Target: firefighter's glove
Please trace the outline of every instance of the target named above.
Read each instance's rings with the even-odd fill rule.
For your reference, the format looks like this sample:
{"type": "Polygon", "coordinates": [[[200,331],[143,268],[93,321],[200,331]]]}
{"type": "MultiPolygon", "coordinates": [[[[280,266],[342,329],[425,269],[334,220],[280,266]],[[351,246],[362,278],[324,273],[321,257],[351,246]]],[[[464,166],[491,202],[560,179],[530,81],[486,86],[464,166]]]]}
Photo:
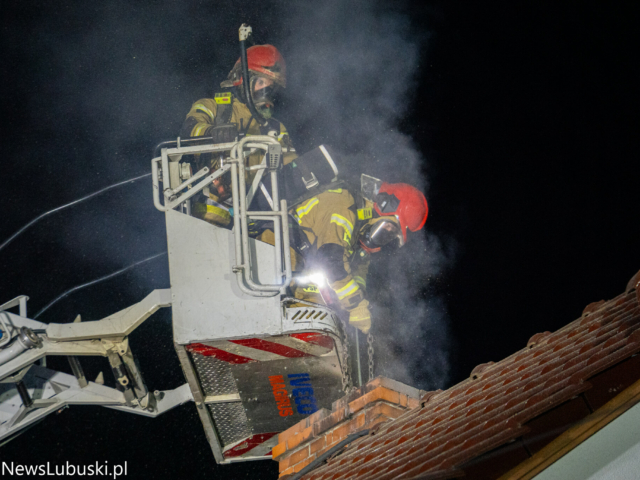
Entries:
{"type": "Polygon", "coordinates": [[[214,225],[223,226],[228,226],[231,222],[231,217],[228,211],[214,205],[209,205],[201,203],[194,203],[192,206],[192,213],[194,217],[202,219],[214,225]]]}
{"type": "Polygon", "coordinates": [[[364,334],[368,333],[371,327],[371,315],[368,307],[369,303],[367,300],[362,300],[357,307],[350,311],[349,322],[351,325],[361,330],[364,334]]]}

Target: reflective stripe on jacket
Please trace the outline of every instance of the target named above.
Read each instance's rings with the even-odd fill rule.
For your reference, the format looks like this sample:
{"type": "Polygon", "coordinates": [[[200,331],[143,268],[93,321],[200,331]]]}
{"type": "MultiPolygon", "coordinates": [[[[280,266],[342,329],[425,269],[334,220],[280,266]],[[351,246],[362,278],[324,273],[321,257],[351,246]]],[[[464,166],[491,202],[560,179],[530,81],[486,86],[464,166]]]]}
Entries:
{"type": "MultiPolygon", "coordinates": [[[[189,133],[190,137],[208,136],[207,130],[214,126],[214,122],[218,111],[218,105],[213,98],[204,98],[197,101],[193,104],[185,120],[185,125],[193,125],[189,133]]],[[[236,125],[239,132],[241,127],[245,130],[247,135],[261,135],[259,124],[255,120],[251,122],[251,114],[247,106],[234,97],[231,106],[232,112],[229,122],[236,125]]],[[[278,122],[279,126],[279,130],[276,137],[283,147],[288,152],[283,155],[283,163],[288,163],[297,157],[293,148],[287,131],[285,127],[282,123],[278,122]]],[[[187,133],[183,131],[183,136],[187,133]]]]}
{"type": "Polygon", "coordinates": [[[336,189],[323,192],[291,209],[290,213],[306,235],[311,247],[310,257],[318,257],[318,251],[327,245],[337,245],[343,250],[342,258],[333,257],[329,260],[322,259],[326,262],[342,262],[342,265],[317,265],[326,271],[342,270],[347,273],[343,278],[330,282],[330,286],[335,292],[342,307],[348,311],[356,307],[364,298],[364,288],[368,267],[368,261],[359,263],[357,267],[350,264],[349,260],[353,255],[353,249],[355,242],[354,230],[356,222],[356,210],[354,198],[347,189],[336,189]]]}

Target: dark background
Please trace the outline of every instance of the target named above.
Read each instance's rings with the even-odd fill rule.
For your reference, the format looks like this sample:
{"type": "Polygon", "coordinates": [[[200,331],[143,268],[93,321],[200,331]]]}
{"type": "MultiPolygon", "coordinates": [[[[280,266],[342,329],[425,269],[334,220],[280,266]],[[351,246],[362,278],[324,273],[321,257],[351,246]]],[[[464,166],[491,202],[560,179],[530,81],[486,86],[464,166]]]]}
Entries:
{"type": "MultiPolygon", "coordinates": [[[[557,329],[577,318],[588,303],[617,296],[640,266],[638,172],[639,70],[636,45],[640,8],[636,2],[517,2],[449,2],[394,3],[394,7],[354,1],[353,16],[362,8],[373,19],[393,20],[394,41],[415,46],[412,62],[400,56],[368,78],[405,79],[390,108],[390,122],[411,139],[421,158],[421,173],[427,180],[430,209],[426,241],[440,241],[447,259],[419,287],[422,296],[440,299],[443,371],[432,377],[429,357],[394,339],[394,348],[417,365],[411,379],[419,388],[445,388],[465,379],[476,364],[499,360],[524,347],[534,333],[557,329]]],[[[176,134],[192,102],[215,91],[237,57],[237,27],[248,21],[263,42],[277,45],[289,61],[289,84],[278,113],[301,152],[327,140],[327,121],[344,129],[330,104],[326,110],[307,112],[316,99],[301,58],[338,49],[323,44],[324,36],[309,31],[293,2],[155,2],[88,3],[84,2],[16,2],[3,13],[1,93],[3,113],[0,241],[40,213],[121,180],[148,172],[152,146],[176,134]]],[[[0,303],[27,293],[31,315],[64,290],[111,272],[166,248],[162,215],[153,208],[149,180],[143,180],[46,219],[0,252],[0,303]]],[[[216,467],[193,405],[186,405],[153,420],[95,407],[74,407],[51,417],[0,449],[0,460],[27,463],[128,462],[130,478],[277,478],[275,461],[216,467]]],[[[80,312],[86,321],[102,318],[142,299],[151,289],[170,285],[164,256],[109,282],[75,293],[42,315],[40,321],[68,322],[80,312]]],[[[170,312],[166,309],[138,328],[131,340],[150,388],[172,389],[184,381],[171,343],[170,312]]],[[[343,62],[341,82],[335,86],[348,106],[358,85],[376,95],[376,82],[364,84],[350,78],[350,62],[343,62]]],[[[319,30],[336,28],[325,8],[336,2],[316,2],[319,30]]],[[[110,377],[105,359],[82,361],[90,379],[102,369],[110,377]]],[[[397,181],[414,173],[400,163],[384,166],[397,181]]],[[[50,358],[49,366],[67,371],[66,362],[50,358]]],[[[348,51],[350,36],[343,31],[337,36],[348,51]]],[[[376,23],[360,33],[377,36],[376,23]]],[[[342,146],[355,152],[359,146],[344,141],[342,146]]],[[[379,44],[371,43],[374,58],[379,44]]],[[[340,20],[347,29],[350,18],[340,20]]]]}

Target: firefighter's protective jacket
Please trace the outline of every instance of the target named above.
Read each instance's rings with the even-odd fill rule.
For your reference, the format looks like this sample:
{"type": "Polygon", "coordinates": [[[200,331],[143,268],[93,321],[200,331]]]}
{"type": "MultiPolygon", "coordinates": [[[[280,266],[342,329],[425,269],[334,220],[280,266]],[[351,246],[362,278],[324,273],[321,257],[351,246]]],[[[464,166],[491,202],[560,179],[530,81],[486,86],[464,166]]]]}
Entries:
{"type": "MultiPolygon", "coordinates": [[[[228,101],[229,103],[217,103],[216,99],[206,98],[200,99],[193,104],[186,118],[180,133],[181,137],[204,137],[213,136],[216,143],[226,143],[234,141],[238,133],[242,132],[248,135],[265,135],[275,131],[276,137],[283,147],[283,163],[288,163],[297,157],[285,126],[275,119],[270,119],[267,127],[262,127],[253,119],[250,111],[247,106],[228,93],[215,96],[220,100],[228,101]],[[216,127],[221,127],[229,124],[235,125],[231,138],[225,138],[224,131],[216,130],[216,127]],[[219,112],[225,117],[222,121],[218,116],[219,112]]],[[[231,218],[227,207],[218,202],[218,197],[211,193],[205,203],[195,202],[193,206],[193,215],[214,224],[225,226],[230,224],[231,218]]],[[[213,170],[218,168],[217,161],[211,154],[197,156],[197,166],[198,170],[205,166],[213,170]]],[[[249,165],[258,165],[262,159],[262,155],[258,153],[249,157],[249,165]]],[[[251,182],[256,172],[247,172],[247,183],[251,182]]]]}
{"type": "Polygon", "coordinates": [[[262,127],[253,119],[250,111],[246,105],[230,95],[230,105],[218,104],[214,99],[204,98],[195,102],[188,113],[181,132],[181,136],[188,137],[210,136],[215,126],[219,107],[223,105],[225,109],[230,107],[231,111],[228,123],[235,124],[237,132],[243,131],[247,135],[265,135],[272,131],[276,132],[276,137],[283,147],[284,159],[285,164],[296,158],[295,151],[292,146],[288,133],[284,125],[275,119],[270,119],[267,127],[262,127]]]}
{"type": "Polygon", "coordinates": [[[311,270],[317,269],[323,272],[343,308],[351,313],[362,307],[366,310],[368,303],[365,299],[366,279],[369,266],[369,258],[366,253],[356,248],[357,236],[357,207],[354,197],[347,189],[340,188],[327,190],[295,206],[290,212],[305,234],[311,246],[309,253],[305,255],[306,269],[311,270]]]}

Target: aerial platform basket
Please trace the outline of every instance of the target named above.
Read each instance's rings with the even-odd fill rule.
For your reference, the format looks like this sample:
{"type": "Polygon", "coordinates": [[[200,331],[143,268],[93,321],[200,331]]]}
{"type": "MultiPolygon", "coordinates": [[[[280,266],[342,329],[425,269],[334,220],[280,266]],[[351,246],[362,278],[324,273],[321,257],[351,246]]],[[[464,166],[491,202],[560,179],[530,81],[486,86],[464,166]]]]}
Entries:
{"type": "Polygon", "coordinates": [[[286,296],[292,277],[286,200],[279,200],[278,184],[281,150],[276,138],[268,136],[252,136],[232,144],[166,148],[154,163],[155,205],[166,212],[175,347],[216,460],[220,463],[268,458],[280,432],[344,395],[347,367],[342,363],[343,335],[339,319],[327,306],[302,301],[286,296]],[[196,190],[208,187],[213,179],[228,172],[231,176],[234,230],[218,227],[190,215],[190,199],[196,190]],[[184,155],[210,153],[223,156],[219,170],[189,177],[188,171],[177,165],[184,155]],[[249,238],[247,225],[251,219],[273,220],[275,246],[249,238]],[[161,204],[158,181],[159,165],[164,172],[188,172],[182,179],[174,173],[161,204]],[[269,197],[272,209],[267,211],[247,211],[256,193],[269,197]],[[260,150],[264,152],[262,164],[246,168],[245,157],[260,150]],[[249,168],[256,172],[252,184],[246,189],[245,178],[249,168]],[[265,192],[261,182],[265,175],[270,175],[270,192],[265,192]]]}

